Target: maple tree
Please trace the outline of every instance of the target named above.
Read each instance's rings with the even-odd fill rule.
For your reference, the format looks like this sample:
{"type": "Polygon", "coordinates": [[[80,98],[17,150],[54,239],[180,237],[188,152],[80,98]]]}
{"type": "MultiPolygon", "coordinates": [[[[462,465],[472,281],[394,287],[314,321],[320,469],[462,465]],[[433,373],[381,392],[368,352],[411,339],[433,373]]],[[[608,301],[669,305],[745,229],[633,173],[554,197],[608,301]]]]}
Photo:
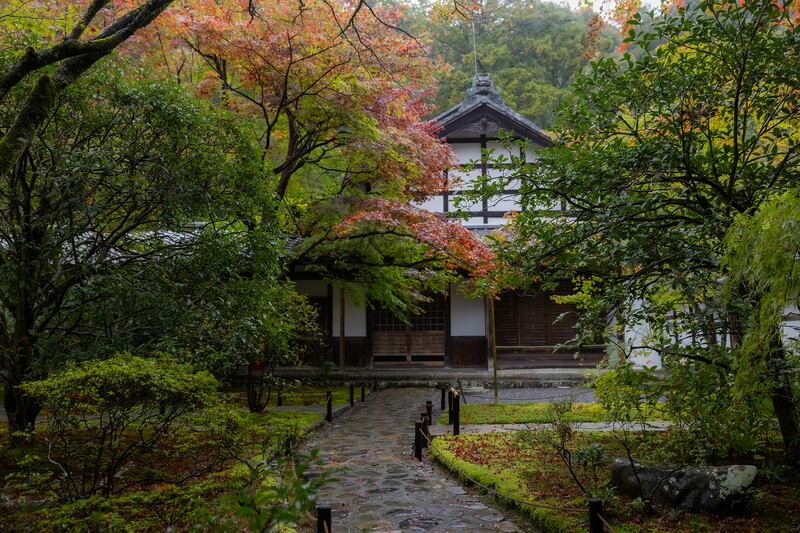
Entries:
{"type": "MultiPolygon", "coordinates": [[[[59,196],[59,204],[47,200],[74,155],[63,153],[53,163],[42,158],[42,151],[53,145],[47,135],[78,135],[61,123],[72,105],[83,106],[84,90],[98,91],[96,112],[105,120],[102,82],[87,76],[103,58],[124,47],[127,57],[114,56],[105,62],[117,74],[150,78],[155,64],[217,105],[238,113],[242,128],[202,127],[183,139],[194,146],[169,141],[182,149],[164,155],[163,170],[198,157],[220,157],[205,164],[204,173],[229,172],[232,181],[197,197],[197,209],[182,211],[183,217],[224,218],[228,229],[242,221],[249,232],[248,246],[260,246],[275,234],[275,197],[285,205],[280,214],[289,229],[305,237],[334,235],[349,242],[361,241],[349,261],[365,267],[363,280],[373,277],[369,255],[372,245],[393,250],[385,256],[396,280],[405,281],[403,266],[409,253],[424,255],[417,282],[428,268],[476,267],[487,250],[447,221],[416,212],[418,220],[400,242],[374,242],[363,232],[354,231],[345,238],[340,223],[370,225],[376,221],[366,213],[391,207],[398,213],[415,214],[408,203],[439,190],[451,154],[425,119],[432,67],[421,44],[392,26],[396,11],[378,11],[365,2],[306,2],[299,4],[248,1],[198,2],[159,0],[13,0],[0,7],[0,103],[3,107],[0,171],[4,178],[3,205],[13,223],[7,229],[9,249],[39,250],[24,256],[18,274],[54,269],[53,283],[42,277],[17,283],[12,276],[2,304],[16,314],[3,330],[7,410],[14,430],[30,429],[39,407],[14,388],[22,380],[47,374],[53,363],[43,347],[65,336],[47,329],[62,316],[71,316],[70,332],[85,326],[87,317],[104,322],[103,313],[93,314],[79,293],[104,272],[122,272],[117,247],[147,230],[192,221],[170,217],[170,210],[157,201],[143,208],[140,203],[144,189],[176,186],[186,193],[204,185],[141,182],[139,192],[110,167],[108,176],[83,175],[97,181],[59,196]],[[91,212],[80,226],[65,218],[64,206],[79,202],[91,212]],[[59,253],[62,242],[81,242],[89,234],[96,245],[67,257],[59,253]],[[260,169],[244,141],[236,136],[249,127],[262,152],[260,169]],[[247,196],[233,202],[202,207],[215,193],[247,196]],[[129,68],[137,60],[149,63],[144,69],[129,68]],[[241,145],[209,149],[215,142],[241,145]],[[215,135],[203,145],[196,135],[215,135]],[[232,171],[220,170],[238,162],[243,166],[232,171]],[[13,286],[34,292],[16,295],[13,286]],[[54,232],[29,231],[44,226],[54,232]],[[240,170],[248,175],[242,188],[240,170]]],[[[124,157],[121,126],[111,119],[106,137],[91,135],[57,147],[83,153],[81,142],[100,143],[81,157],[124,157]]],[[[150,92],[135,92],[130,103],[140,105],[155,120],[166,101],[150,92]]],[[[304,247],[303,256],[322,265],[330,275],[345,275],[329,254],[312,255],[324,247],[304,247]]],[[[156,253],[145,246],[131,257],[136,266],[156,253]]],[[[188,122],[177,120],[174,129],[162,127],[162,134],[179,136],[188,122]]],[[[112,345],[137,336],[133,329],[112,340],[112,345]]],[[[385,282],[385,286],[400,294],[408,284],[385,282]]],[[[93,117],[87,114],[75,116],[77,129],[93,117]]],[[[255,271],[262,254],[252,254],[250,270],[255,271]]],[[[201,123],[206,109],[195,108],[192,112],[201,123]]],[[[108,304],[109,290],[94,296],[108,304]]],[[[146,166],[131,171],[138,181],[146,166]]]]}
{"type": "MultiPolygon", "coordinates": [[[[264,169],[275,177],[266,184],[283,204],[283,218],[289,231],[307,239],[290,261],[314,265],[322,274],[334,279],[355,278],[373,285],[381,282],[376,270],[419,266],[479,271],[489,251],[480,240],[440,217],[431,216],[409,204],[443,190],[445,171],[453,162],[449,146],[437,138],[435,127],[424,118],[432,111],[425,102],[432,92],[434,67],[423,44],[396,27],[400,9],[353,8],[347,4],[322,1],[304,2],[301,9],[286,3],[263,3],[254,11],[242,0],[207,3],[180,3],[132,45],[134,51],[205,96],[233,110],[249,120],[262,151],[264,169]],[[386,232],[379,242],[373,225],[392,222],[403,227],[402,232],[386,232]],[[368,256],[367,248],[384,247],[380,264],[368,256]],[[407,260],[417,246],[425,247],[424,260],[407,260]],[[384,242],[399,236],[405,244],[384,242]],[[391,213],[397,217],[391,221],[380,218],[391,213]],[[341,264],[343,256],[349,259],[346,267],[341,264]],[[369,239],[369,244],[352,242],[369,239]]],[[[247,225],[253,228],[270,218],[260,213],[241,213],[247,225]]],[[[405,285],[392,282],[394,297],[402,299],[405,285]]]]}

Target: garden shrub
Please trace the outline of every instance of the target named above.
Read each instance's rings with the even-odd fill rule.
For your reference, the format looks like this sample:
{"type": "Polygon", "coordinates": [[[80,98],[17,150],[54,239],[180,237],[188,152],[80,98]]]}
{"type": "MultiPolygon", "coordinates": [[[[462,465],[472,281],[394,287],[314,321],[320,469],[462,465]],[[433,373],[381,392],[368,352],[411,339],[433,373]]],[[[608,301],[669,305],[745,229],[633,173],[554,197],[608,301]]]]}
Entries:
{"type": "Polygon", "coordinates": [[[56,466],[58,482],[54,488],[63,499],[71,500],[99,494],[106,497],[155,476],[138,477],[127,469],[136,458],[160,451],[167,440],[172,439],[196,422],[193,414],[216,403],[216,380],[208,373],[193,373],[187,368],[167,360],[145,359],[124,354],[102,361],[91,361],[72,366],[44,380],[23,384],[24,392],[39,401],[48,414],[46,434],[50,461],[56,466]]]}
{"type": "Polygon", "coordinates": [[[214,529],[222,531],[240,531],[243,522],[249,531],[284,531],[280,528],[297,528],[311,520],[319,489],[334,478],[331,471],[321,469],[323,462],[319,459],[317,450],[313,450],[308,454],[295,454],[278,457],[263,457],[254,463],[251,472],[256,475],[247,486],[241,488],[235,498],[238,521],[226,520],[214,524],[214,529]],[[314,476],[309,472],[312,467],[320,471],[314,476]]]}
{"type": "Polygon", "coordinates": [[[669,386],[664,388],[665,410],[669,418],[674,424],[668,435],[674,460],[693,463],[716,463],[722,461],[749,460],[756,454],[764,451],[776,427],[767,389],[757,394],[743,393],[737,385],[733,373],[712,365],[686,363],[672,366],[669,370],[669,386]]]}
{"type": "Polygon", "coordinates": [[[623,423],[626,427],[637,426],[643,429],[648,421],[658,409],[661,392],[660,385],[652,370],[647,368],[636,369],[629,363],[623,363],[600,375],[591,383],[599,403],[602,407],[607,421],[623,423]]]}
{"type": "MultiPolygon", "coordinates": [[[[618,365],[596,378],[593,383],[594,392],[607,415],[607,421],[622,422],[616,435],[626,450],[647,442],[649,433],[644,431],[653,412],[674,423],[667,433],[668,445],[655,450],[652,459],[664,462],[695,464],[715,463],[725,459],[730,460],[749,458],[764,448],[774,427],[767,391],[754,395],[742,394],[736,385],[734,373],[722,366],[676,359],[667,364],[665,379],[659,380],[650,368],[636,368],[630,363],[618,365]]],[[[715,361],[719,356],[706,353],[688,353],[701,348],[683,347],[687,354],[715,361]]],[[[708,353],[713,348],[703,348],[708,353]]]]}

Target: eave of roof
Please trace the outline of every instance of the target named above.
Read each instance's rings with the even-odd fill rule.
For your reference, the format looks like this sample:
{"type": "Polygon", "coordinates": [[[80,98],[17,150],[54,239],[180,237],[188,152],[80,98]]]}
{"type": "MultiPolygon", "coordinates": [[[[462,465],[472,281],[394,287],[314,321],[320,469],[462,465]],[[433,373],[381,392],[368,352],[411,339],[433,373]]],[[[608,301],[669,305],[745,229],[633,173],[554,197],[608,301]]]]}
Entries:
{"type": "Polygon", "coordinates": [[[486,114],[493,115],[508,125],[513,133],[533,141],[542,146],[552,146],[552,140],[539,126],[507,105],[494,87],[489,75],[477,74],[473,80],[472,86],[467,90],[467,94],[462,102],[437,116],[431,120],[441,127],[440,136],[445,137],[451,132],[471,122],[462,120],[474,114],[486,114]]]}

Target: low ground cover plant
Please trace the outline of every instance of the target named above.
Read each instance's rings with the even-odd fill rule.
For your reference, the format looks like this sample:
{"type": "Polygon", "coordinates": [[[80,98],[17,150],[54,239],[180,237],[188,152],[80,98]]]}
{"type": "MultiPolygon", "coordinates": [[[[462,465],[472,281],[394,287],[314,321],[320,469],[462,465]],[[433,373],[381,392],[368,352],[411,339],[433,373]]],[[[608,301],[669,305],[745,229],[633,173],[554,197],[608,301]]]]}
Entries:
{"type": "Polygon", "coordinates": [[[327,479],[323,476],[309,481],[303,475],[316,458],[294,454],[299,441],[320,419],[319,413],[265,411],[261,413],[247,413],[240,402],[227,401],[217,391],[217,383],[210,375],[167,360],[144,359],[123,354],[104,361],[94,361],[70,367],[46,380],[26,384],[26,393],[42,402],[47,418],[25,447],[0,450],[0,461],[3,522],[8,530],[135,531],[195,528],[237,531],[247,527],[270,528],[277,524],[296,525],[305,519],[305,511],[311,507],[317,487],[327,479]]]}
{"type": "MultiPolygon", "coordinates": [[[[431,447],[431,454],[450,470],[469,482],[475,481],[497,492],[499,497],[526,514],[536,526],[545,532],[585,532],[588,527],[587,497],[574,482],[555,448],[541,442],[519,439],[513,432],[436,437],[431,447]],[[555,508],[535,507],[536,503],[555,508]]],[[[780,476],[763,475],[758,478],[752,505],[740,515],[724,517],[686,514],[663,510],[651,515],[642,512],[641,502],[617,496],[608,498],[604,514],[616,531],[630,533],[747,531],[758,532],[779,532],[796,530],[800,525],[800,489],[792,479],[796,472],[783,470],[780,476]]],[[[576,449],[601,444],[608,454],[596,470],[598,487],[604,485],[609,479],[611,462],[615,456],[623,456],[624,452],[617,439],[607,432],[576,432],[573,443],[576,449]]],[[[655,435],[654,449],[666,445],[666,435],[655,435]]],[[[647,459],[652,451],[646,449],[636,449],[637,456],[647,459]]]]}

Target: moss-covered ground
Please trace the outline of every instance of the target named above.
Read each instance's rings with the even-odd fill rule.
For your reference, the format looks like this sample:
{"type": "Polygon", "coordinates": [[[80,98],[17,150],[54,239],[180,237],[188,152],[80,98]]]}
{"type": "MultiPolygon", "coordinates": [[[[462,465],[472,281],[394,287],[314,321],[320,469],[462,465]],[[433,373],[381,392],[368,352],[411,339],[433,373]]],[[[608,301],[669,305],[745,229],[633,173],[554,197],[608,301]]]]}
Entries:
{"type": "MultiPolygon", "coordinates": [[[[344,404],[349,402],[349,388],[345,386],[300,385],[293,385],[282,388],[281,395],[281,404],[284,406],[301,406],[324,405],[326,400],[326,392],[331,390],[333,397],[333,404],[344,404]]],[[[227,394],[235,401],[245,402],[246,396],[244,389],[236,389],[227,394]]],[[[277,406],[278,402],[278,390],[273,390],[269,396],[268,406],[277,406]]],[[[358,401],[360,392],[358,387],[355,387],[354,393],[356,401],[358,401]]]]}
{"type": "MultiPolygon", "coordinates": [[[[555,451],[542,445],[519,439],[512,432],[436,437],[429,451],[439,462],[469,483],[476,482],[489,488],[530,518],[531,522],[544,532],[584,532],[588,530],[588,515],[586,498],[569,475],[568,471],[555,451]],[[536,505],[577,510],[573,511],[540,507],[536,505]]],[[[751,505],[736,516],[722,517],[694,515],[662,510],[653,515],[646,515],[636,503],[626,498],[614,497],[603,513],[617,533],[716,532],[777,532],[800,531],[800,487],[790,474],[779,480],[759,479],[751,505]]],[[[609,451],[608,466],[600,469],[600,485],[608,482],[612,457],[622,455],[623,451],[610,434],[585,432],[576,436],[576,443],[602,443],[609,451]]],[[[656,435],[648,446],[658,446],[661,436],[656,435]]],[[[643,455],[647,450],[636,450],[643,455]]]]}
{"type": "MultiPolygon", "coordinates": [[[[32,443],[22,448],[12,449],[7,446],[7,428],[4,422],[0,427],[0,497],[1,529],[5,531],[51,531],[56,529],[66,531],[156,531],[192,529],[197,524],[210,524],[218,517],[234,517],[237,506],[235,498],[248,468],[242,463],[230,460],[180,483],[164,481],[130,489],[109,498],[94,497],[60,504],[56,494],[49,491],[54,468],[47,459],[44,423],[40,423],[32,443]]],[[[282,410],[268,406],[262,413],[246,413],[247,420],[252,423],[254,437],[245,454],[257,459],[264,438],[292,433],[302,438],[323,418],[319,412],[296,410],[282,410]]],[[[186,456],[185,439],[176,438],[174,450],[171,442],[139,462],[131,465],[132,469],[150,469],[161,472],[180,471],[193,459],[186,456]]],[[[285,398],[293,405],[312,405],[324,402],[325,390],[309,387],[285,398]]],[[[246,412],[243,399],[234,394],[222,394],[223,401],[230,406],[246,412]]],[[[347,401],[347,389],[338,391],[339,401],[347,401]]]]}

